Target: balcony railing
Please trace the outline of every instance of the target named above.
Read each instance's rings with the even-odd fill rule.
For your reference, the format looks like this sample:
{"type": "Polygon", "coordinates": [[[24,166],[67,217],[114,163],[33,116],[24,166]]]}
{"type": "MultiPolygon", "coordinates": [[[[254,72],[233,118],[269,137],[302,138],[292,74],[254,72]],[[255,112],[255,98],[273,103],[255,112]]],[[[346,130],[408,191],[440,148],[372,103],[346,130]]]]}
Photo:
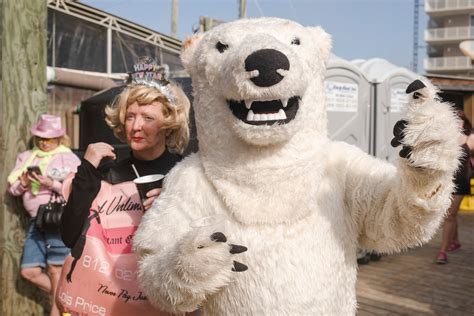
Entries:
{"type": "Polygon", "coordinates": [[[446,11],[464,10],[469,9],[474,9],[474,0],[425,0],[425,11],[429,13],[431,12],[446,11]]]}
{"type": "Polygon", "coordinates": [[[470,39],[474,39],[474,27],[469,26],[467,27],[457,27],[441,28],[437,28],[429,29],[425,30],[425,41],[429,42],[432,41],[453,41],[470,39]]]}
{"type": "Polygon", "coordinates": [[[424,60],[424,67],[426,71],[448,71],[463,70],[467,70],[474,69],[472,63],[471,58],[463,56],[458,56],[456,57],[444,57],[428,58],[424,60]]]}

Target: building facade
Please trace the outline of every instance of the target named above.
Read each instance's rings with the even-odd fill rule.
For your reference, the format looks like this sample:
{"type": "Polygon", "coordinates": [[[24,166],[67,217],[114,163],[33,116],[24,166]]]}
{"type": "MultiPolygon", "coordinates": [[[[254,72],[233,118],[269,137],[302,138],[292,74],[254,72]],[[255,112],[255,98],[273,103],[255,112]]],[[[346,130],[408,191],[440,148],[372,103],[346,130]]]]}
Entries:
{"type": "Polygon", "coordinates": [[[425,71],[429,74],[439,74],[474,77],[474,64],[471,58],[462,53],[460,48],[460,44],[465,41],[474,41],[474,0],[425,0],[424,4],[425,12],[429,17],[428,26],[425,31],[424,38],[427,45],[427,53],[428,57],[424,60],[424,65],[425,71]]]}

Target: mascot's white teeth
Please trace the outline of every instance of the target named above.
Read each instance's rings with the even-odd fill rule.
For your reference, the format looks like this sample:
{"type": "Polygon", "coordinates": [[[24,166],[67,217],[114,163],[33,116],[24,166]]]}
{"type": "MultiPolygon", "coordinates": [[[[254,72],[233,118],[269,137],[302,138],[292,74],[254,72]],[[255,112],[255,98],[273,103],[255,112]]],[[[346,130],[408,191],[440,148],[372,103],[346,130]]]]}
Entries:
{"type": "Polygon", "coordinates": [[[279,119],[286,119],[287,117],[283,109],[280,109],[278,113],[279,119]]]}
{"type": "Polygon", "coordinates": [[[247,116],[246,120],[249,121],[254,121],[255,114],[254,114],[252,110],[249,110],[247,116]]]}
{"type": "Polygon", "coordinates": [[[295,97],[265,101],[251,100],[234,101],[236,100],[228,100],[227,102],[233,114],[239,119],[245,123],[253,125],[262,125],[285,124],[294,119],[299,108],[300,97],[294,96],[295,97]]]}
{"type": "Polygon", "coordinates": [[[287,117],[283,109],[279,109],[278,113],[257,114],[256,114],[251,110],[248,112],[246,120],[249,121],[270,121],[281,120],[285,120],[287,117]]]}

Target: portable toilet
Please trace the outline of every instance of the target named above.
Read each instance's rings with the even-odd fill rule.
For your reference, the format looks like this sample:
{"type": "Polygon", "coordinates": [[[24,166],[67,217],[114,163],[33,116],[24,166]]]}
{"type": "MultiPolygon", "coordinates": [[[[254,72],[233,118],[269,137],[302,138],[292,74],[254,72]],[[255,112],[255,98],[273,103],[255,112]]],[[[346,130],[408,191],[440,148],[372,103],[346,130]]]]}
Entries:
{"type": "Polygon", "coordinates": [[[370,139],[372,114],[371,116],[370,84],[362,72],[354,65],[348,61],[333,55],[332,55],[328,63],[327,70],[325,77],[326,102],[328,119],[328,127],[329,137],[334,140],[344,141],[357,146],[366,152],[371,153],[371,144],[370,139]]]}
{"type": "Polygon", "coordinates": [[[394,162],[398,156],[399,148],[395,148],[391,147],[390,142],[393,137],[393,127],[398,120],[402,119],[403,111],[406,107],[408,103],[408,96],[405,91],[408,85],[420,76],[413,72],[405,68],[394,65],[386,60],[377,58],[366,60],[355,60],[351,62],[355,67],[356,65],[366,77],[372,85],[372,98],[374,106],[374,128],[371,129],[372,133],[370,137],[372,141],[373,147],[371,151],[375,156],[389,161],[394,162]]]}

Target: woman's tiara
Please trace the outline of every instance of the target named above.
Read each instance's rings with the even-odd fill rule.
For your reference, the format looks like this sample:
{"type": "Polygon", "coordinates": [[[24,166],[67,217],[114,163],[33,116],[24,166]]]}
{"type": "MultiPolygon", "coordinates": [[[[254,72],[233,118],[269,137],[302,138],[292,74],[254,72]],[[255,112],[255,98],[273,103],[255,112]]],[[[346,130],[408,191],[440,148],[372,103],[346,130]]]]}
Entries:
{"type": "Polygon", "coordinates": [[[134,71],[130,73],[127,82],[129,86],[141,85],[157,89],[172,104],[175,105],[176,100],[172,91],[170,83],[166,78],[164,68],[157,65],[154,59],[148,56],[144,56],[139,58],[138,62],[133,65],[134,71]]]}

